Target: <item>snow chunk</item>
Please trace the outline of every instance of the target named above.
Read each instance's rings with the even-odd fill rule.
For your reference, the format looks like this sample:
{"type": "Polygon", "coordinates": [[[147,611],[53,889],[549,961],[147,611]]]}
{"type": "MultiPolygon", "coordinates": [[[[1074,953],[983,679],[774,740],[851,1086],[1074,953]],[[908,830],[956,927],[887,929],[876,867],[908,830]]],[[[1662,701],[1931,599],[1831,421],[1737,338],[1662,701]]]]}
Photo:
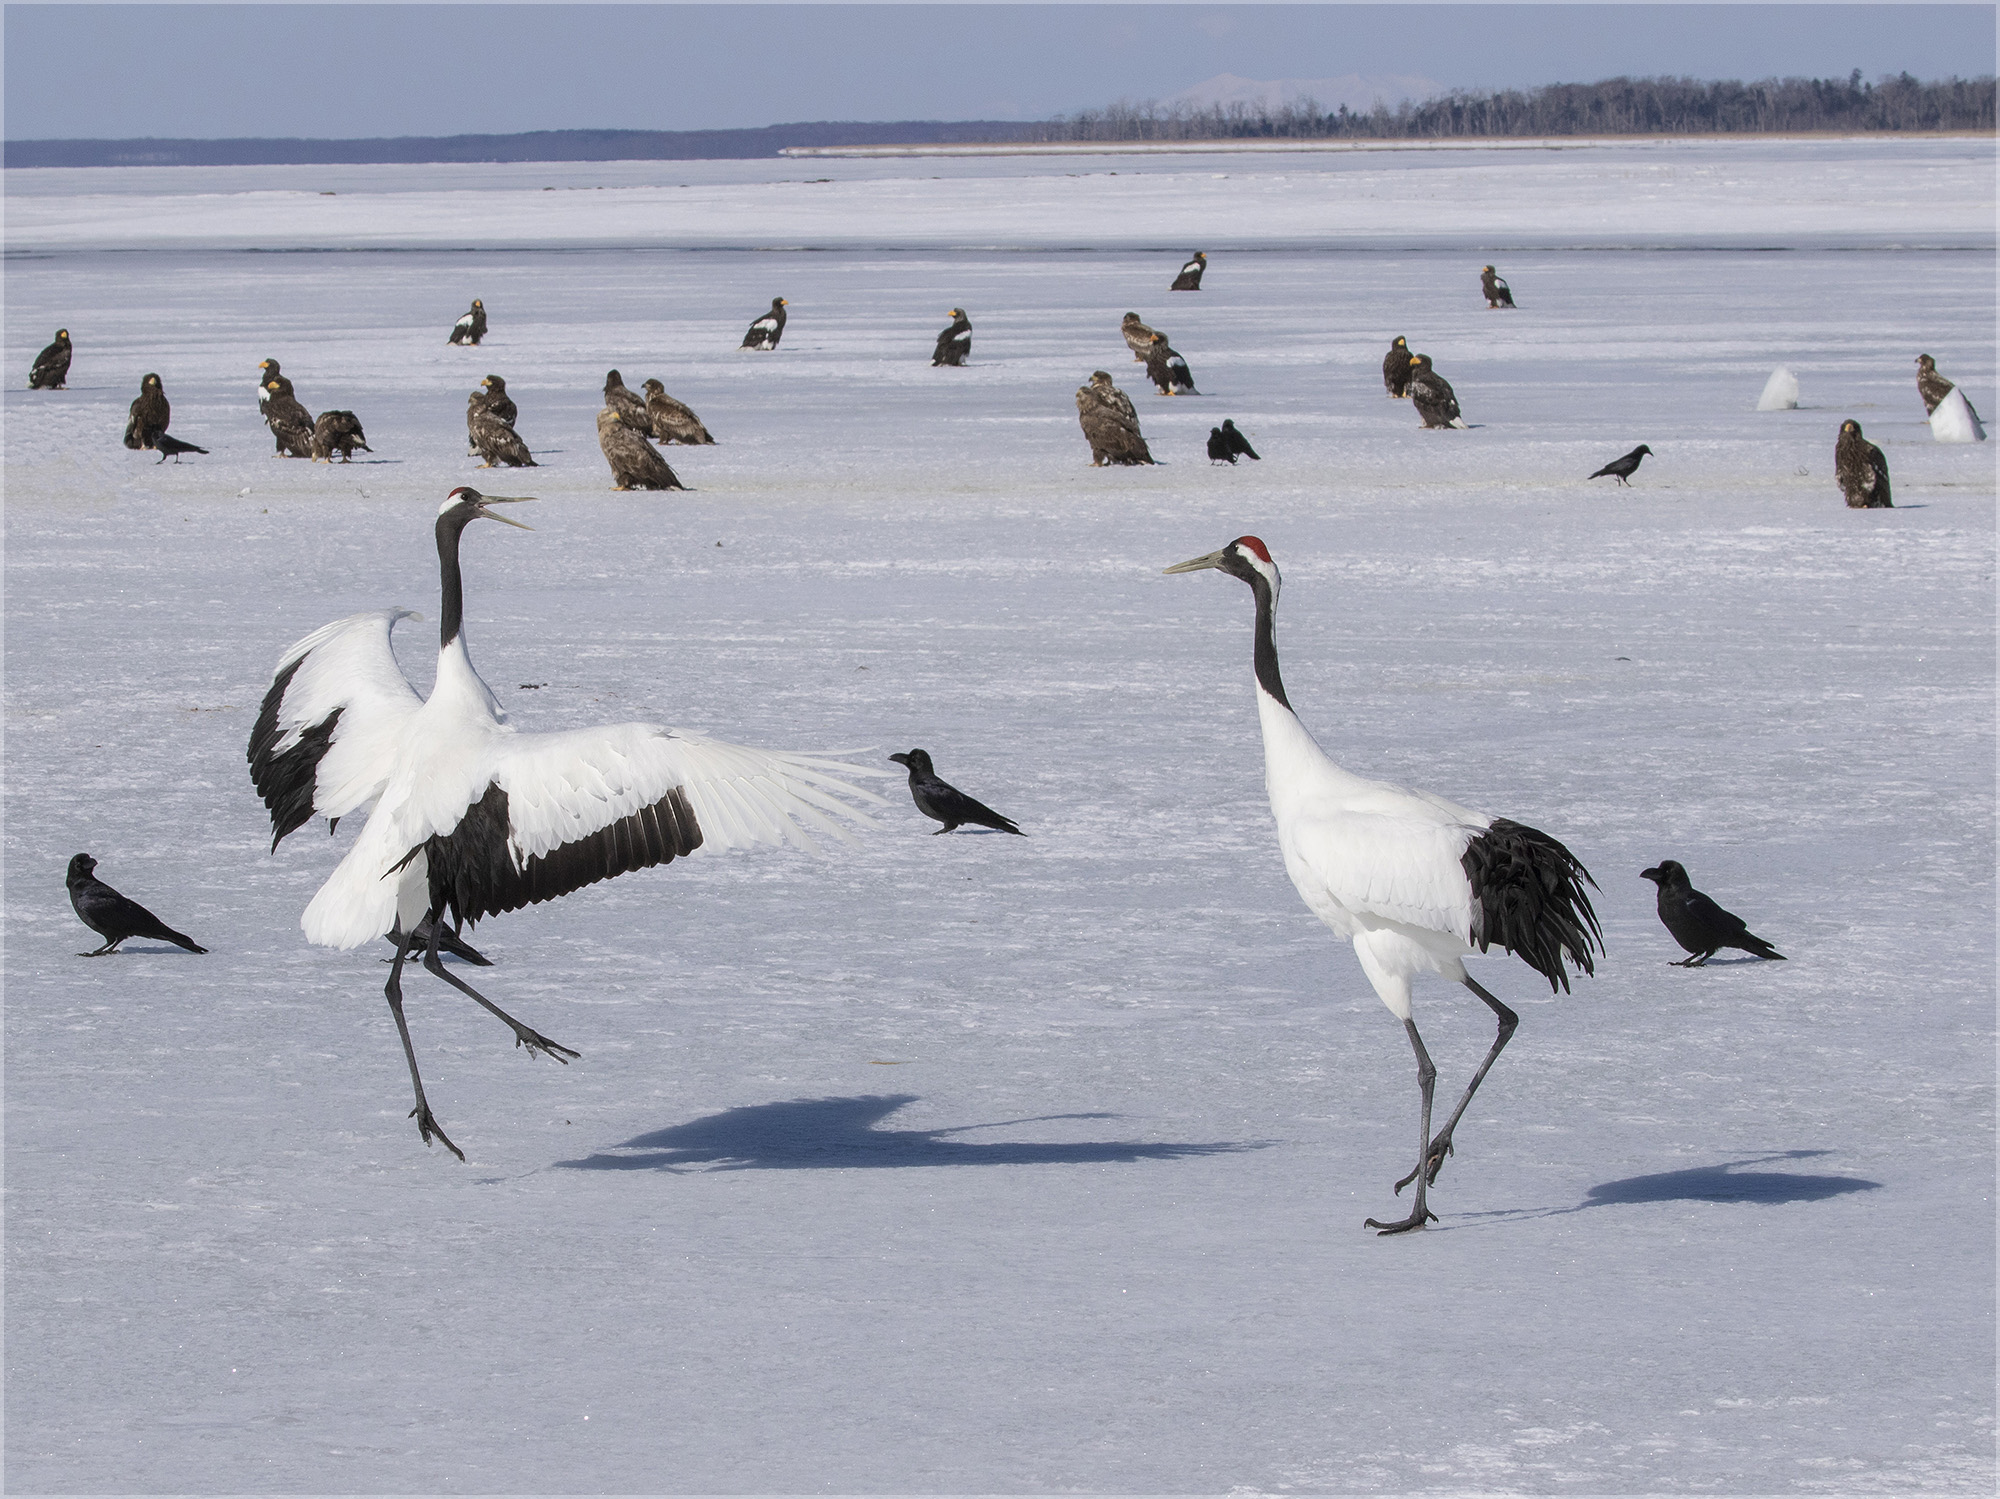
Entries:
{"type": "Polygon", "coordinates": [[[1756,409],[1762,411],[1797,409],[1799,390],[1798,383],[1794,374],[1786,368],[1780,367],[1771,374],[1758,401],[1756,409]]]}
{"type": "Polygon", "coordinates": [[[1960,391],[1955,386],[1937,406],[1929,419],[1934,439],[1946,443],[1973,443],[1985,441],[1986,435],[1978,418],[1960,391]]]}

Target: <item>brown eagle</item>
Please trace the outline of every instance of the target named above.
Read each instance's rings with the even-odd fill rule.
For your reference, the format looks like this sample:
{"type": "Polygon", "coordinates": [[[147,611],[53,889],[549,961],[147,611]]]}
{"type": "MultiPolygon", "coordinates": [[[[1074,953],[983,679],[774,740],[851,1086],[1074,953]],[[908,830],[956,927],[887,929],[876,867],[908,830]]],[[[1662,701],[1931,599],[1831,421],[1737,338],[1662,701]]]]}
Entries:
{"type": "Polygon", "coordinates": [[[1128,396],[1117,389],[1109,373],[1101,370],[1093,373],[1088,384],[1079,388],[1076,395],[1080,424],[1092,450],[1092,466],[1154,464],[1141,432],[1136,412],[1128,396]]]}
{"type": "Polygon", "coordinates": [[[691,408],[667,394],[660,380],[649,379],[642,383],[646,398],[645,406],[652,436],[663,444],[701,445],[714,443],[714,439],[691,408]]]}
{"type": "Polygon", "coordinates": [[[1466,428],[1453,388],[1447,380],[1435,373],[1430,356],[1416,353],[1410,360],[1409,395],[1419,412],[1425,428],[1466,428]]]}
{"type": "Polygon", "coordinates": [[[1858,423],[1850,418],[1841,425],[1835,448],[1835,471],[1848,508],[1893,508],[1889,473],[1884,456],[1879,448],[1866,440],[1858,423]]]}
{"type": "Polygon", "coordinates": [[[617,410],[607,405],[597,416],[597,425],[600,447],[611,468],[617,490],[669,490],[685,488],[672,469],[648,441],[645,427],[628,426],[617,410]]]}
{"type": "Polygon", "coordinates": [[[123,445],[134,450],[155,448],[158,436],[166,431],[170,420],[170,405],[164,394],[161,378],[157,373],[148,373],[142,379],[140,395],[130,404],[128,422],[123,438],[123,445]]]}
{"type": "Polygon", "coordinates": [[[333,454],[338,453],[342,462],[350,462],[354,448],[372,452],[366,441],[362,427],[353,412],[344,410],[330,410],[320,414],[313,425],[309,441],[309,454],[313,461],[332,461],[333,454]]]}
{"type": "Polygon", "coordinates": [[[1406,338],[1398,335],[1393,341],[1383,361],[1382,372],[1385,388],[1391,398],[1407,398],[1412,366],[1406,338]]]}
{"type": "Polygon", "coordinates": [[[971,349],[971,326],[965,310],[953,307],[948,314],[952,321],[937,337],[932,363],[933,367],[946,366],[963,366],[971,349]]]}
{"type": "Polygon", "coordinates": [[[487,331],[487,319],[481,299],[474,298],[470,310],[456,321],[448,337],[448,344],[475,346],[479,344],[487,331]]]}
{"type": "Polygon", "coordinates": [[[1144,324],[1136,312],[1127,312],[1121,322],[1121,332],[1136,361],[1144,364],[1150,352],[1150,343],[1155,330],[1144,324]]]}
{"type": "Polygon", "coordinates": [[[1191,373],[1184,358],[1171,348],[1163,334],[1155,332],[1149,345],[1146,367],[1148,376],[1156,385],[1161,395],[1174,395],[1183,392],[1199,395],[1193,384],[1191,373]]]}
{"type": "MultiPolygon", "coordinates": [[[[1918,367],[1917,384],[1928,415],[1934,414],[1938,406],[1955,387],[1954,383],[1946,379],[1937,372],[1934,359],[1928,354],[1919,354],[1916,361],[1918,367]]],[[[1974,408],[1972,414],[1976,422],[1979,416],[1974,408]]],[[[1968,410],[1972,404],[1967,400],[1968,410]]]]}
{"type": "Polygon", "coordinates": [[[310,457],[315,424],[311,414],[299,403],[291,392],[289,381],[280,376],[266,382],[262,399],[264,416],[273,434],[280,454],[293,457],[310,457]]]}
{"type": "Polygon", "coordinates": [[[618,412],[627,426],[642,432],[649,432],[652,426],[645,401],[623,384],[621,373],[616,368],[607,372],[603,393],[605,405],[618,412]]]}
{"type": "Polygon", "coordinates": [[[779,297],[772,299],[770,311],[756,319],[751,323],[739,348],[774,351],[782,335],[786,320],[786,299],[779,297]]]}
{"type": "MultiPolygon", "coordinates": [[[[468,442],[482,459],[481,467],[512,466],[538,466],[508,417],[504,417],[489,390],[476,390],[469,394],[467,413],[468,442]]],[[[509,399],[504,405],[511,414],[514,404],[509,399]]]]}
{"type": "Polygon", "coordinates": [[[73,353],[70,335],[66,329],[58,329],[53,342],[42,350],[30,368],[29,389],[64,389],[73,353]]]}
{"type": "Polygon", "coordinates": [[[1489,310],[1500,308],[1514,308],[1515,302],[1507,282],[1496,274],[1494,266],[1489,264],[1482,268],[1481,277],[1482,291],[1487,301],[1489,310]]]}

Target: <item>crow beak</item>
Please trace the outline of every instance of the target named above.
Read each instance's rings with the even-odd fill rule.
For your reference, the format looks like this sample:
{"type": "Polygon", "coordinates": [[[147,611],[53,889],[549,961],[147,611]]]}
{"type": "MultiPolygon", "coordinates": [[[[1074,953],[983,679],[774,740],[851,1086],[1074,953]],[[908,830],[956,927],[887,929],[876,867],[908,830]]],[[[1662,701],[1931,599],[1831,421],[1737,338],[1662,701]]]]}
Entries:
{"type": "Polygon", "coordinates": [[[1659,883],[1663,877],[1662,872],[1658,867],[1642,870],[1640,877],[1647,880],[1659,883]]]}
{"type": "Polygon", "coordinates": [[[478,514],[521,529],[530,530],[535,528],[491,511],[487,507],[494,504],[507,504],[532,502],[539,497],[504,497],[487,495],[481,497],[478,508],[478,514]]]}
{"type": "Polygon", "coordinates": [[[1185,561],[1163,569],[1163,574],[1177,574],[1222,567],[1227,559],[1227,550],[1225,549],[1185,561]]]}

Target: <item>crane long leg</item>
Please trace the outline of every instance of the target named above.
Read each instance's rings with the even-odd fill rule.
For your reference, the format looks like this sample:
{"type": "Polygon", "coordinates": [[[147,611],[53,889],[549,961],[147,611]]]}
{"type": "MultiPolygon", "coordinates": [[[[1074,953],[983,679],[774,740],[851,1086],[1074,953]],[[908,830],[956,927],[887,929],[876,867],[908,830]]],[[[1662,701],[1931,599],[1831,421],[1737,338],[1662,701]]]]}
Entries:
{"type": "MultiPolygon", "coordinates": [[[[1463,983],[1494,1010],[1498,1019],[1498,1030],[1495,1040],[1442,1131],[1431,1142],[1420,1170],[1423,1174],[1423,1185],[1433,1184],[1446,1156],[1453,1153],[1453,1131],[1494,1061],[1510,1039],[1518,1024],[1518,1015],[1468,976],[1463,983]]],[[[1417,1176],[1416,1172],[1396,1183],[1397,1194],[1417,1176]]]]}
{"type": "Polygon", "coordinates": [[[566,1065],[568,1058],[580,1057],[580,1053],[553,1042],[516,1020],[445,968],[440,955],[441,927],[441,910],[434,907],[429,917],[431,936],[423,961],[426,970],[474,1000],[509,1026],[515,1033],[517,1047],[526,1046],[532,1055],[545,1053],[566,1065]]]}
{"type": "Polygon", "coordinates": [[[418,1120],[420,1136],[427,1146],[434,1136],[462,1162],[465,1154],[448,1138],[437,1124],[428,1106],[403,1009],[400,977],[404,963],[412,946],[409,934],[400,934],[391,974],[385,987],[385,994],[400,1035],[413,1083],[416,1105],[410,1115],[418,1120]]]}
{"type": "Polygon", "coordinates": [[[1427,1182],[1423,1168],[1431,1138],[1430,1133],[1436,1071],[1413,1020],[1405,1020],[1406,1031],[1418,1062],[1418,1076],[1422,1095],[1419,1148],[1420,1152],[1419,1168],[1405,1182],[1415,1178],[1418,1184],[1410,1217],[1393,1223],[1385,1223],[1372,1218],[1365,1220],[1367,1226],[1378,1229],[1383,1236],[1422,1228],[1437,1215],[1428,1212],[1426,1204],[1427,1182]]]}

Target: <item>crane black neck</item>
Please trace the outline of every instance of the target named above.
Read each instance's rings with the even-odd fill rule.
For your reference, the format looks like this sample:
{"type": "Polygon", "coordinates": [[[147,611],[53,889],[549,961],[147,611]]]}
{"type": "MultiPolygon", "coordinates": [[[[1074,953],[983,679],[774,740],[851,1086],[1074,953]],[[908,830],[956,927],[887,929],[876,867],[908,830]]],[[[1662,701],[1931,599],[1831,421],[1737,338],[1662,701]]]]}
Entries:
{"type": "Polygon", "coordinates": [[[466,507],[455,507],[438,517],[435,528],[441,575],[440,650],[447,648],[461,635],[463,618],[463,595],[460,550],[462,532],[475,515],[466,507]]]}
{"type": "Polygon", "coordinates": [[[1290,705],[1282,683],[1275,641],[1275,600],[1270,581],[1254,569],[1246,569],[1248,582],[1252,589],[1256,604],[1254,651],[1254,670],[1258,686],[1279,704],[1290,711],[1290,705]]]}

